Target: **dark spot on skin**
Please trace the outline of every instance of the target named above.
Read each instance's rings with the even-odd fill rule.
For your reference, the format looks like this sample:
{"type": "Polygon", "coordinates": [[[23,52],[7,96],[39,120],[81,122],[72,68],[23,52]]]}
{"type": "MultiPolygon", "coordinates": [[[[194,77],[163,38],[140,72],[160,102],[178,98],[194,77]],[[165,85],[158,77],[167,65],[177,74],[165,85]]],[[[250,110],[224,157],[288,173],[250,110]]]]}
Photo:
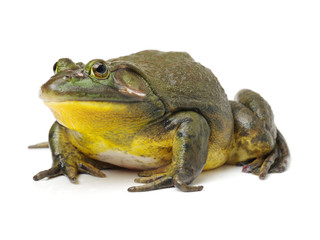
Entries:
{"type": "Polygon", "coordinates": [[[182,145],[183,149],[187,150],[186,151],[190,149],[191,146],[189,146],[191,145],[186,143],[182,145]]]}
{"type": "Polygon", "coordinates": [[[166,120],[164,123],[164,128],[168,131],[173,130],[176,126],[176,124],[173,124],[171,120],[166,120]]]}
{"type": "MultiPolygon", "coordinates": [[[[188,138],[193,139],[197,138],[196,137],[195,135],[191,134],[190,135],[189,133],[188,138]]],[[[203,135],[204,134],[200,133],[199,136],[202,137],[203,135]]]]}
{"type": "Polygon", "coordinates": [[[170,125],[172,121],[167,119],[167,120],[164,121],[164,126],[165,128],[169,126],[170,125]]]}

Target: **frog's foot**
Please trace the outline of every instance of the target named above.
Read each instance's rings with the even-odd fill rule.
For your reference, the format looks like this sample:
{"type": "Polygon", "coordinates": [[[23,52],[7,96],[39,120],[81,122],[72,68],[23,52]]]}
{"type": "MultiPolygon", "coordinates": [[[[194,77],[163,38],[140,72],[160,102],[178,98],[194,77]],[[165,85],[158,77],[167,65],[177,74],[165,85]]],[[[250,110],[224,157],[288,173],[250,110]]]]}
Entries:
{"type": "Polygon", "coordinates": [[[283,172],[287,169],[289,160],[289,149],[282,134],[278,131],[277,134],[276,144],[273,150],[267,156],[259,158],[257,158],[250,163],[243,166],[243,167],[242,171],[248,173],[252,173],[259,176],[260,179],[263,180],[265,179],[268,173],[279,173],[283,172]]]}
{"type": "Polygon", "coordinates": [[[140,176],[144,176],[135,179],[134,181],[137,183],[146,183],[140,186],[134,186],[127,189],[131,192],[136,192],[147,191],[165,188],[176,187],[185,192],[201,191],[203,188],[203,186],[193,186],[187,185],[190,183],[189,178],[186,173],[182,172],[181,173],[172,167],[164,167],[154,170],[144,171],[138,174],[140,176]],[[165,170],[165,172],[161,171],[165,170]]]}
{"type": "Polygon", "coordinates": [[[133,180],[137,183],[144,183],[144,185],[138,186],[129,187],[128,191],[133,192],[147,191],[165,188],[176,187],[182,191],[186,192],[201,191],[203,188],[203,186],[193,186],[189,185],[193,177],[189,177],[193,175],[192,171],[188,171],[187,169],[180,168],[180,170],[173,164],[156,169],[152,170],[148,170],[138,173],[139,178],[135,178],[137,179],[133,180]]]}
{"type": "Polygon", "coordinates": [[[35,175],[33,178],[36,181],[40,180],[47,177],[52,178],[58,176],[63,175],[67,176],[72,183],[77,183],[77,177],[79,173],[85,173],[89,174],[93,176],[102,177],[106,177],[106,175],[100,170],[105,169],[111,168],[111,165],[106,163],[94,160],[82,158],[78,159],[65,159],[60,155],[57,156],[58,160],[54,161],[53,165],[50,169],[42,171],[35,175]]]}
{"type": "Polygon", "coordinates": [[[33,177],[34,180],[37,181],[47,177],[52,178],[61,175],[66,175],[72,183],[76,183],[78,174],[81,173],[86,173],[94,176],[101,177],[107,176],[99,170],[114,168],[115,166],[107,163],[98,161],[90,158],[81,153],[77,148],[70,144],[66,128],[61,125],[56,121],[52,126],[49,133],[49,142],[50,148],[52,153],[53,163],[51,168],[40,172],[33,177]]]}

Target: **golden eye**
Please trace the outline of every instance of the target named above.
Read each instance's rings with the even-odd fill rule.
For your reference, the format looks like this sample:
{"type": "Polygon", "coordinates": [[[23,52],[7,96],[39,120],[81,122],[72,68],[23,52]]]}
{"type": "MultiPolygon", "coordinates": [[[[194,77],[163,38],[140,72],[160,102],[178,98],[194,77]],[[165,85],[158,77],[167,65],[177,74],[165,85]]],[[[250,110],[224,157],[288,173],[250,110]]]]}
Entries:
{"type": "Polygon", "coordinates": [[[102,79],[106,79],[109,75],[109,70],[106,64],[103,62],[97,61],[99,62],[94,63],[91,69],[91,76],[92,74],[95,78],[102,79]]]}

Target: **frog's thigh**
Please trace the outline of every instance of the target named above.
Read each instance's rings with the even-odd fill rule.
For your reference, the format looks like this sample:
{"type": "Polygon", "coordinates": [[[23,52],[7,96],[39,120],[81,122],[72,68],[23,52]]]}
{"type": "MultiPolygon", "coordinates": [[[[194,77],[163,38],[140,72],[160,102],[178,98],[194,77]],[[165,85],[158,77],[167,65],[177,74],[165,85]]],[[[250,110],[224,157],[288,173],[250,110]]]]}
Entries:
{"type": "Polygon", "coordinates": [[[265,122],[258,117],[254,112],[245,106],[241,103],[233,101],[230,101],[234,118],[234,145],[230,156],[228,162],[229,164],[233,164],[251,159],[258,158],[263,156],[270,152],[274,148],[275,142],[275,138],[272,133],[266,127],[265,122]]]}

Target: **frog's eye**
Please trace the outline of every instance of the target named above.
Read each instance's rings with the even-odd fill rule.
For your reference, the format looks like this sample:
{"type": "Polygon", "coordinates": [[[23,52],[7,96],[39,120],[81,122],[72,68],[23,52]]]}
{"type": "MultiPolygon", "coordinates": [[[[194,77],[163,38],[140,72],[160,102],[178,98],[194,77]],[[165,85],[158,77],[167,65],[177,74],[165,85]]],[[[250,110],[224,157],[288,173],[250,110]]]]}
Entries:
{"type": "Polygon", "coordinates": [[[56,73],[57,66],[58,62],[56,62],[53,66],[53,72],[56,73]]]}
{"type": "Polygon", "coordinates": [[[109,70],[105,62],[100,61],[95,63],[94,63],[92,67],[91,68],[91,75],[98,79],[106,79],[109,75],[109,70]]]}

